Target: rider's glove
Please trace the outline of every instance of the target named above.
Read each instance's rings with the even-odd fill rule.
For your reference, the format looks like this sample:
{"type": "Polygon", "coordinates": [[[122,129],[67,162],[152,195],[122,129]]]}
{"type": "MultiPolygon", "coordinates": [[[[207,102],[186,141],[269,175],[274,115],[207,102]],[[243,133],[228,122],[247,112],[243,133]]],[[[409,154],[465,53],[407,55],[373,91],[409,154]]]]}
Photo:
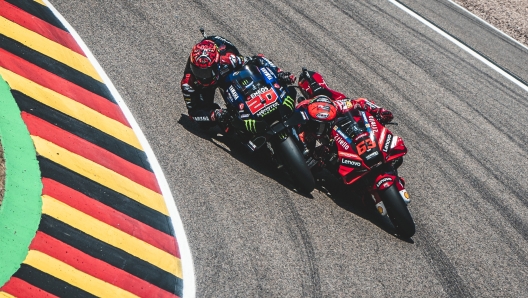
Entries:
{"type": "Polygon", "coordinates": [[[248,64],[249,63],[259,66],[259,67],[266,66],[266,61],[264,61],[262,57],[258,55],[254,56],[248,56],[244,57],[244,65],[248,64]]]}
{"type": "Polygon", "coordinates": [[[223,109],[217,109],[212,112],[210,117],[211,119],[211,121],[222,122],[226,120],[227,120],[228,112],[227,110],[223,109]]]}
{"type": "Polygon", "coordinates": [[[296,79],[296,77],[295,75],[290,73],[291,72],[286,72],[282,71],[277,74],[278,79],[280,83],[288,85],[295,83],[296,79]]]}
{"type": "Polygon", "coordinates": [[[245,56],[244,59],[244,65],[248,64],[249,63],[254,61],[255,60],[254,58],[249,56],[245,56]]]}
{"type": "Polygon", "coordinates": [[[384,124],[391,122],[393,119],[393,113],[388,110],[381,108],[376,109],[372,110],[372,114],[374,114],[381,123],[384,124]]]}

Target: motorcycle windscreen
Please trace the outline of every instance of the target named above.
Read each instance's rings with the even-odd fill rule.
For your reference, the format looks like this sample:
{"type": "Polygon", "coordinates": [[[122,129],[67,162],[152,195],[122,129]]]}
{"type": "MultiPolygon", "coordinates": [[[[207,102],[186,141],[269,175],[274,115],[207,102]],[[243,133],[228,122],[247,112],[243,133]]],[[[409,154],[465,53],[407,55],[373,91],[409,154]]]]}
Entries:
{"type": "Polygon", "coordinates": [[[364,162],[369,168],[379,163],[383,160],[383,155],[380,151],[375,136],[371,132],[371,128],[367,121],[365,121],[364,113],[356,110],[351,110],[344,114],[343,120],[339,120],[341,129],[351,140],[351,145],[355,146],[355,150],[359,156],[363,159],[364,162]]]}

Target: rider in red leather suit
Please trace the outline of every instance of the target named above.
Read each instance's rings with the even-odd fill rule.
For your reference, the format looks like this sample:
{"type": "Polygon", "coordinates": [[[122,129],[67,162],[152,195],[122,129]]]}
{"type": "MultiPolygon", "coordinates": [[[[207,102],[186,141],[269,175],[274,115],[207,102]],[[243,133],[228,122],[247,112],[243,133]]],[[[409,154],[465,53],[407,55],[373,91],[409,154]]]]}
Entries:
{"type": "MultiPolygon", "coordinates": [[[[303,71],[299,77],[298,84],[305,99],[297,104],[296,109],[307,109],[308,105],[315,100],[322,101],[326,98],[329,98],[335,108],[334,112],[337,118],[352,109],[359,109],[370,113],[379,119],[382,124],[391,122],[393,118],[393,114],[389,111],[376,105],[371,101],[364,98],[360,98],[352,99],[348,98],[342,93],[329,88],[325,81],[319,73],[303,69],[303,71]]],[[[312,126],[306,125],[299,134],[299,138],[303,144],[305,156],[309,154],[315,145],[315,141],[325,131],[312,126]]],[[[329,124],[321,122],[321,126],[329,124]]],[[[316,121],[311,124],[317,124],[316,121]]]]}

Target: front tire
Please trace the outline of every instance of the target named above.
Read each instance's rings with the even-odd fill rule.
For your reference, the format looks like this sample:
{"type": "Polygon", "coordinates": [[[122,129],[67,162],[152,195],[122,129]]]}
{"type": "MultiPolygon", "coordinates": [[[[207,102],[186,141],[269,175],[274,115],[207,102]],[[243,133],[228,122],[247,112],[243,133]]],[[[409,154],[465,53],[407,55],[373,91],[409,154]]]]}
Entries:
{"type": "Polygon", "coordinates": [[[295,143],[291,137],[287,137],[286,139],[278,142],[274,147],[275,154],[277,154],[281,160],[288,173],[294,181],[300,192],[309,193],[315,189],[315,182],[312,174],[306,163],[304,158],[295,143]]]}
{"type": "Polygon", "coordinates": [[[415,224],[406,204],[397,189],[396,185],[392,185],[392,186],[385,190],[379,192],[380,197],[384,204],[387,210],[388,216],[393,224],[398,234],[403,238],[408,238],[412,237],[415,233],[415,224]]]}

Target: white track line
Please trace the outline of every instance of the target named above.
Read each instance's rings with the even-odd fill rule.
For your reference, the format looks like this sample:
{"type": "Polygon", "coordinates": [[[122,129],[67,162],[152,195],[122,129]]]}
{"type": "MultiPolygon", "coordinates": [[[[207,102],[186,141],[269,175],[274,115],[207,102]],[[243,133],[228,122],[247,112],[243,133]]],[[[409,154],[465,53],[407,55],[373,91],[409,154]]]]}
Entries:
{"type": "Polygon", "coordinates": [[[451,0],[447,0],[460,9],[464,11],[468,14],[473,16],[475,18],[504,36],[525,49],[528,50],[528,47],[515,39],[497,28],[492,25],[483,19],[466,9],[466,8],[451,0]]]}
{"type": "Polygon", "coordinates": [[[489,60],[476,52],[456,39],[448,33],[426,20],[422,17],[399,2],[395,0],[387,0],[399,8],[418,20],[444,37],[479,60],[496,71],[500,74],[520,87],[524,90],[528,92],[528,86],[500,68],[494,63],[489,60]]]}
{"type": "Polygon", "coordinates": [[[146,154],[159,183],[166,204],[168,208],[180,253],[183,273],[183,297],[188,298],[194,298],[196,294],[194,268],[192,257],[183,225],[170,189],[162,170],[148,142],[127,106],[111,81],[86,45],[74,29],[64,18],[51,4],[48,0],[43,0],[50,9],[68,30],[75,39],[98,72],[116,100],[139,140],[146,154]]]}

